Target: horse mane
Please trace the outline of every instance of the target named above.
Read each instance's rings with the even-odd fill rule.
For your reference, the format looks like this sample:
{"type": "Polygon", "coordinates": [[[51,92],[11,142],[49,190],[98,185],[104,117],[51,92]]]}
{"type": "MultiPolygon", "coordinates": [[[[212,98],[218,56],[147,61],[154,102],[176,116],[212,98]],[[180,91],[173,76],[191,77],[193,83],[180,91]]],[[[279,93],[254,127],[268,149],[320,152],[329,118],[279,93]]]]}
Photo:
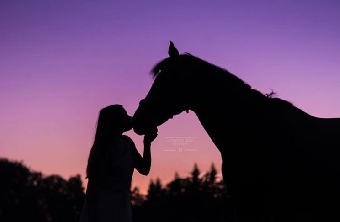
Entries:
{"type": "Polygon", "coordinates": [[[295,106],[290,102],[276,97],[276,93],[272,90],[267,94],[263,94],[259,91],[253,88],[248,84],[238,77],[227,70],[223,68],[219,67],[200,58],[194,56],[189,53],[185,53],[174,59],[169,57],[162,60],[155,64],[153,68],[151,69],[150,74],[154,80],[158,76],[165,67],[169,66],[173,63],[177,61],[181,61],[181,62],[193,67],[198,65],[204,69],[199,70],[208,69],[212,73],[214,72],[224,77],[221,78],[226,78],[227,82],[233,82],[229,85],[235,88],[242,89],[242,93],[250,95],[251,99],[262,103],[264,102],[268,104],[274,105],[278,109],[283,109],[292,111],[296,111],[306,113],[295,106]]]}
{"type": "Polygon", "coordinates": [[[228,74],[224,76],[230,79],[227,80],[232,80],[234,85],[235,84],[244,86],[249,89],[252,87],[246,83],[235,75],[231,73],[227,70],[223,68],[219,67],[200,58],[194,56],[189,53],[184,53],[179,56],[179,58],[174,59],[169,57],[162,60],[154,65],[155,66],[151,69],[150,74],[155,79],[162,70],[164,68],[172,63],[176,60],[178,61],[179,60],[184,62],[189,66],[193,66],[198,65],[206,67],[206,68],[223,74],[228,74]]]}

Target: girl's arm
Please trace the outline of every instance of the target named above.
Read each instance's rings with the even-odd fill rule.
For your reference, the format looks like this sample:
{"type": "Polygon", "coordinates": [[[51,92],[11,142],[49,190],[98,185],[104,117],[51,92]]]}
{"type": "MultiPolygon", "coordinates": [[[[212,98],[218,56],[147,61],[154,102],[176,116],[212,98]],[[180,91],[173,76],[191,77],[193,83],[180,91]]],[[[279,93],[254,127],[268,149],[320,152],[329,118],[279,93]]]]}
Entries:
{"type": "Polygon", "coordinates": [[[151,167],[151,152],[150,150],[151,146],[151,142],[147,141],[146,142],[144,138],[143,144],[144,144],[143,156],[136,164],[136,168],[138,171],[140,173],[144,175],[148,175],[151,167]]]}
{"type": "Polygon", "coordinates": [[[143,157],[139,154],[137,150],[134,145],[134,154],[133,152],[135,163],[135,167],[139,173],[140,173],[143,175],[148,175],[151,167],[151,153],[150,148],[151,150],[151,144],[153,141],[157,136],[157,130],[153,132],[145,135],[144,137],[143,144],[144,144],[143,157]]]}

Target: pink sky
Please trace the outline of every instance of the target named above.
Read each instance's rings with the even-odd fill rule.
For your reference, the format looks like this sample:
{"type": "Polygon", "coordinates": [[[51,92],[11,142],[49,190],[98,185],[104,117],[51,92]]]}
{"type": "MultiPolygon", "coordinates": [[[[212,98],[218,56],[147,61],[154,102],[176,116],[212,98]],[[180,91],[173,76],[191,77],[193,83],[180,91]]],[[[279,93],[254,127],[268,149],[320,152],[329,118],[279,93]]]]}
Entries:
{"type": "MultiPolygon", "coordinates": [[[[145,96],[152,83],[148,73],[154,63],[167,56],[167,46],[172,39],[180,52],[189,52],[210,62],[227,69],[261,92],[266,93],[273,89],[279,97],[288,100],[310,114],[321,117],[340,117],[340,2],[335,0],[285,1],[171,1],[167,3],[160,1],[74,1],[13,1],[5,0],[0,3],[0,156],[22,161],[27,165],[46,174],[59,174],[66,178],[79,173],[84,177],[87,158],[93,139],[98,112],[102,107],[112,104],[122,104],[132,116],[139,102],[145,96]]],[[[183,113],[159,128],[159,135],[152,147],[152,167],[150,175],[146,177],[134,173],[133,184],[145,191],[150,179],[158,177],[164,182],[171,180],[176,170],[182,177],[187,176],[196,161],[203,172],[208,170],[212,162],[220,169],[221,160],[219,153],[193,114],[183,113]],[[194,137],[193,141],[182,146],[183,152],[166,150],[180,148],[170,142],[172,137],[194,137]],[[188,152],[184,149],[197,149],[188,152]]],[[[142,152],[142,138],[129,131],[138,148],[142,152]]]]}

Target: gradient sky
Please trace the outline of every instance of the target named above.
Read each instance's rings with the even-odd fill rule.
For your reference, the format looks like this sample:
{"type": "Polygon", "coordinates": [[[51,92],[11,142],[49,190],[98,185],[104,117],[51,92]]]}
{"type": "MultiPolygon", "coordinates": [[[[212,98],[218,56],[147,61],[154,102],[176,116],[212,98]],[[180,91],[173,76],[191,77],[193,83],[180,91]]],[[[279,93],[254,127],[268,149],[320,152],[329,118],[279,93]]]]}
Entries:
{"type": "MultiPolygon", "coordinates": [[[[0,156],[22,161],[33,169],[48,174],[61,174],[64,178],[80,173],[83,177],[90,148],[92,144],[99,110],[109,104],[122,104],[131,116],[136,110],[138,103],[146,94],[153,82],[148,73],[153,64],[167,56],[169,40],[173,41],[181,53],[188,52],[226,69],[240,77],[253,87],[265,93],[273,89],[279,97],[288,100],[310,114],[320,117],[340,117],[340,0],[293,0],[275,1],[271,0],[199,1],[174,0],[170,1],[114,1],[110,0],[90,1],[59,0],[55,1],[0,0],[0,156]]],[[[219,153],[193,113],[183,113],[159,128],[159,136],[152,146],[152,169],[148,177],[134,173],[133,184],[139,186],[144,193],[150,179],[158,177],[165,183],[172,179],[176,169],[182,177],[187,176],[196,161],[203,172],[208,170],[213,161],[220,170],[221,159],[219,153]],[[194,137],[188,143],[181,146],[172,143],[174,137],[194,137]],[[185,149],[196,149],[196,151],[185,151],[185,149]],[[174,148],[178,151],[166,151],[174,148]],[[184,149],[179,153],[179,146],[184,149]]],[[[142,154],[142,137],[128,131],[138,149],[142,154]]]]}

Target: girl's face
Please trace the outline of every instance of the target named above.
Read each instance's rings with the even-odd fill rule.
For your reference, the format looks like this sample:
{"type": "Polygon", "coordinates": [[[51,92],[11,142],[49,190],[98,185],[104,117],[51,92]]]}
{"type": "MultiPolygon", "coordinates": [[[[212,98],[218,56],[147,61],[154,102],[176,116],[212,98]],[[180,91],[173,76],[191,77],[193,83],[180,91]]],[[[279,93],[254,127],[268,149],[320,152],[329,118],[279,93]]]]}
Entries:
{"type": "Polygon", "coordinates": [[[119,131],[122,133],[128,131],[132,129],[132,117],[128,115],[125,109],[122,109],[121,117],[116,121],[118,121],[119,131]]]}

